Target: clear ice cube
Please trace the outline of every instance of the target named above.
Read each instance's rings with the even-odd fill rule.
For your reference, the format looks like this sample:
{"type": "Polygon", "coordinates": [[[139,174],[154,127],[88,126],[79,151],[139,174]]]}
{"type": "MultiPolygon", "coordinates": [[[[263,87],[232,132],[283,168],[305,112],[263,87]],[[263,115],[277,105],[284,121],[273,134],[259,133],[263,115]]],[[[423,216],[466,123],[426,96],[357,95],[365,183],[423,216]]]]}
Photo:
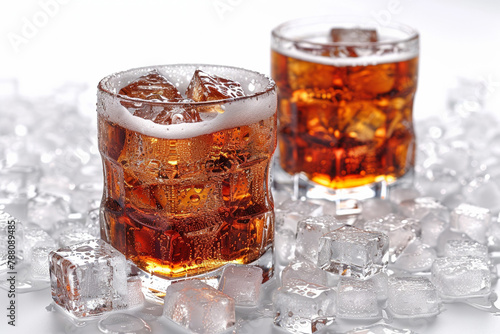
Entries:
{"type": "Polygon", "coordinates": [[[152,100],[178,102],[184,99],[175,86],[164,76],[156,70],[153,70],[148,73],[140,77],[126,86],[120,89],[119,94],[134,98],[145,100],[152,100]]]}
{"type": "Polygon", "coordinates": [[[472,205],[466,203],[462,203],[451,212],[450,219],[450,228],[455,231],[466,233],[468,236],[477,241],[484,244],[487,242],[486,233],[491,222],[491,214],[489,209],[472,205]]]}
{"type": "Polygon", "coordinates": [[[230,98],[245,96],[244,92],[240,84],[232,80],[204,72],[204,71],[198,69],[194,73],[190,83],[186,91],[186,96],[195,101],[203,101],[222,100],[230,98]]]}
{"type": "Polygon", "coordinates": [[[420,197],[411,199],[400,202],[400,207],[403,213],[408,216],[416,219],[420,219],[430,213],[433,213],[437,216],[444,220],[449,220],[449,213],[448,209],[442,203],[436,199],[432,197],[420,197]]]}
{"type": "Polygon", "coordinates": [[[301,257],[316,264],[318,259],[318,254],[319,240],[321,236],[328,232],[330,232],[345,225],[343,222],[339,221],[333,216],[321,216],[317,217],[310,217],[300,220],[297,225],[296,247],[295,250],[297,257],[301,257]]]}
{"type": "Polygon", "coordinates": [[[337,317],[345,319],[368,319],[379,318],[381,315],[381,310],[378,304],[377,289],[373,281],[369,280],[363,280],[351,277],[342,277],[339,282],[337,288],[337,317]]]}
{"type": "Polygon", "coordinates": [[[322,215],[322,206],[316,203],[310,201],[304,200],[299,200],[287,199],[275,208],[276,221],[276,225],[277,229],[289,229],[295,233],[297,229],[298,220],[299,221],[308,217],[316,217],[322,215]]]}
{"type": "Polygon", "coordinates": [[[50,253],[49,261],[52,297],[55,303],[61,307],[74,317],[81,318],[97,316],[109,311],[126,308],[128,295],[127,278],[128,270],[125,256],[105,242],[99,239],[95,239],[59,249],[50,253]]]}
{"type": "Polygon", "coordinates": [[[163,315],[176,323],[196,333],[204,334],[219,333],[224,331],[235,324],[235,303],[233,299],[220,291],[198,280],[195,279],[191,280],[180,281],[172,284],[166,290],[163,315]]]}
{"type": "Polygon", "coordinates": [[[425,277],[390,277],[388,284],[388,309],[393,316],[397,318],[411,318],[435,316],[439,313],[441,302],[435,287],[429,279],[425,277]]]}
{"type": "Polygon", "coordinates": [[[49,253],[55,249],[48,247],[40,246],[42,247],[34,247],[31,251],[31,264],[30,268],[31,276],[34,280],[45,281],[50,281],[49,264],[49,253]]]}
{"type": "Polygon", "coordinates": [[[273,304],[275,312],[274,324],[292,333],[313,333],[330,324],[334,321],[335,315],[335,291],[325,286],[311,283],[302,282],[295,285],[289,285],[278,288],[273,294],[273,304]]]}
{"type": "Polygon", "coordinates": [[[281,271],[281,281],[282,285],[292,285],[299,281],[304,281],[308,283],[312,283],[322,285],[328,285],[328,277],[326,271],[322,270],[313,263],[306,261],[298,261],[291,263],[281,271]]]}
{"type": "Polygon", "coordinates": [[[432,281],[436,287],[441,297],[448,299],[458,299],[463,298],[484,296],[489,294],[491,290],[491,277],[488,265],[484,258],[469,256],[463,256],[459,257],[445,257],[436,259],[433,264],[431,272],[432,281]]]}
{"type": "Polygon", "coordinates": [[[63,197],[58,195],[47,193],[40,193],[28,201],[27,214],[28,222],[37,224],[47,231],[51,230],[58,220],[66,219],[71,212],[69,202],[63,197]]]}
{"type": "Polygon", "coordinates": [[[473,240],[448,240],[444,247],[444,257],[467,256],[474,256],[484,258],[487,262],[489,259],[488,246],[479,243],[473,240]]]}
{"type": "Polygon", "coordinates": [[[439,236],[447,229],[449,225],[449,221],[445,220],[439,216],[431,212],[420,219],[421,234],[421,238],[422,242],[432,247],[436,247],[438,243],[439,236]]]}
{"type": "Polygon", "coordinates": [[[389,260],[394,263],[399,256],[410,243],[420,236],[421,232],[420,227],[417,220],[403,217],[396,214],[391,213],[382,218],[365,221],[362,227],[368,231],[374,231],[383,233],[387,235],[389,239],[389,260]]]}
{"type": "Polygon", "coordinates": [[[263,276],[263,272],[261,268],[256,266],[230,264],[225,266],[219,282],[218,289],[227,295],[233,298],[236,304],[236,305],[247,306],[256,306],[259,302],[261,288],[263,276]]]}
{"type": "Polygon", "coordinates": [[[361,217],[366,220],[370,220],[375,219],[382,218],[388,215],[397,211],[397,209],[393,202],[386,199],[376,198],[373,198],[362,201],[362,208],[361,217]]]}
{"type": "Polygon", "coordinates": [[[426,272],[430,270],[434,261],[437,257],[436,252],[434,249],[427,245],[423,243],[418,239],[411,242],[400,255],[394,264],[394,267],[411,273],[426,272]]]}
{"type": "Polygon", "coordinates": [[[339,275],[366,278],[384,270],[388,263],[388,255],[389,239],[384,233],[378,232],[370,232],[349,226],[345,226],[331,232],[327,233],[320,238],[320,242],[318,258],[318,266],[322,269],[339,275]]]}
{"type": "Polygon", "coordinates": [[[40,227],[35,224],[29,224],[24,227],[23,231],[24,233],[24,239],[23,252],[25,261],[30,261],[32,257],[32,249],[39,247],[46,247],[55,251],[58,247],[57,242],[44,230],[40,227]]]}

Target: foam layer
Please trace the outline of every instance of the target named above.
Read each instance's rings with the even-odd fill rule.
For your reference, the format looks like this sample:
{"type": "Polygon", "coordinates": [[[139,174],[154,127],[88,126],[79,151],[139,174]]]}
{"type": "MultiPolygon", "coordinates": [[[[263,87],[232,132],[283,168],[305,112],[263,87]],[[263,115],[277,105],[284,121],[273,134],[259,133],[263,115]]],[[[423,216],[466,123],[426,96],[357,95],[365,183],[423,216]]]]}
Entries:
{"type": "MultiPolygon", "coordinates": [[[[256,72],[237,68],[211,65],[169,65],[140,68],[118,73],[106,77],[99,83],[97,112],[108,120],[128,129],[153,137],[173,139],[182,139],[194,137],[239,126],[249,125],[270,117],[276,113],[277,106],[276,89],[273,81],[265,76],[256,72]],[[225,113],[212,114],[210,118],[198,123],[163,125],[132,115],[120,102],[125,100],[140,103],[146,102],[141,100],[117,95],[118,90],[153,69],[157,69],[160,73],[166,76],[181,92],[185,91],[194,72],[198,68],[206,72],[224,77],[239,82],[245,91],[246,96],[215,102],[205,102],[191,103],[191,105],[213,106],[214,105],[223,106],[225,113]]],[[[174,105],[182,108],[184,103],[156,103],[156,105],[174,105]]]]}

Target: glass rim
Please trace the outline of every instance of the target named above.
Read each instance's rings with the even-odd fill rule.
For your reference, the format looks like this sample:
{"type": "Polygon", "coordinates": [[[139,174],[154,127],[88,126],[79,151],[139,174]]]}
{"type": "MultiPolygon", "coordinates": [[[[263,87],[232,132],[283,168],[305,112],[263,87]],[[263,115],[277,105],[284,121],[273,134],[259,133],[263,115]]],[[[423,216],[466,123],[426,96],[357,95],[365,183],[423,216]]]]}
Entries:
{"type": "Polygon", "coordinates": [[[136,103],[146,103],[151,105],[166,106],[199,106],[208,107],[256,98],[276,91],[277,90],[275,81],[267,75],[253,70],[249,70],[241,67],[214,64],[194,63],[179,63],[177,64],[170,64],[154,65],[132,68],[110,74],[101,79],[97,85],[98,91],[119,99],[136,103]],[[146,73],[152,70],[158,70],[164,68],[192,68],[193,72],[199,68],[210,68],[210,67],[244,72],[255,76],[267,81],[267,85],[262,89],[256,92],[242,96],[233,97],[219,100],[203,101],[191,101],[187,100],[177,101],[169,101],[149,100],[131,97],[114,92],[113,89],[118,89],[122,87],[114,87],[111,82],[128,73],[143,71],[146,73]]]}
{"type": "Polygon", "coordinates": [[[413,42],[419,40],[419,33],[415,28],[397,21],[392,21],[387,24],[377,24],[373,18],[360,16],[349,16],[325,15],[323,16],[314,16],[297,18],[286,21],[275,27],[271,32],[272,37],[284,41],[295,43],[304,42],[311,45],[332,47],[341,46],[345,47],[352,46],[382,46],[413,42]],[[294,28],[311,26],[331,22],[331,28],[340,27],[348,25],[352,26],[371,23],[370,27],[377,28],[387,28],[408,34],[403,38],[372,42],[332,42],[334,41],[325,42],[307,41],[299,37],[292,37],[288,36],[283,32],[288,28],[294,28]]]}

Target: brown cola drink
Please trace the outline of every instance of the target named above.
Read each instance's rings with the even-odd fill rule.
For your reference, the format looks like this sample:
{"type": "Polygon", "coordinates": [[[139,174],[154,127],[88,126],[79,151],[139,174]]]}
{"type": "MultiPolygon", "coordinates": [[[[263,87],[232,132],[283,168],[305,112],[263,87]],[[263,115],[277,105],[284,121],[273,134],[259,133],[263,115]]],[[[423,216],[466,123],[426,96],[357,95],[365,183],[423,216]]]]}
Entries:
{"type": "Polygon", "coordinates": [[[302,19],[285,23],[273,31],[272,50],[272,76],[279,89],[279,126],[278,137],[281,168],[289,174],[300,174],[306,176],[310,183],[332,189],[343,189],[360,187],[379,182],[392,183],[413,170],[415,159],[415,137],[412,119],[412,110],[417,84],[418,62],[418,35],[413,29],[401,25],[378,27],[367,22],[344,24],[333,18],[317,18],[313,19],[302,19]]]}
{"type": "Polygon", "coordinates": [[[104,166],[105,186],[101,209],[101,236],[149,275],[171,280],[207,274],[227,263],[255,264],[261,266],[267,276],[272,275],[272,252],[274,225],[274,206],[269,184],[271,159],[276,147],[276,95],[274,82],[263,75],[242,69],[219,66],[174,65],[131,70],[111,75],[100,82],[98,94],[98,119],[99,147],[104,166]]]}

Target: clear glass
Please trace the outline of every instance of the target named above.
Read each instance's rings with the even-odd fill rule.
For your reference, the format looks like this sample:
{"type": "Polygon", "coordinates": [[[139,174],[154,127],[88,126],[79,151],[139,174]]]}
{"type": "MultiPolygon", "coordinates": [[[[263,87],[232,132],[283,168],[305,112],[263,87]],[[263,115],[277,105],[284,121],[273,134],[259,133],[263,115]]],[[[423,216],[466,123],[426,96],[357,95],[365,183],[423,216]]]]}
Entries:
{"type": "MultiPolygon", "coordinates": [[[[369,19],[336,17],[317,17],[299,19],[282,24],[272,31],[272,76],[278,87],[278,124],[279,165],[276,178],[283,183],[290,182],[297,196],[302,195],[335,200],[351,198],[360,199],[383,195],[389,185],[399,180],[411,178],[415,161],[415,136],[413,126],[413,104],[417,83],[419,47],[419,35],[414,29],[404,25],[393,23],[381,26],[369,19]]],[[[351,204],[344,202],[351,210],[351,204]]]]}
{"type": "Polygon", "coordinates": [[[134,69],[110,75],[102,80],[98,87],[98,129],[99,149],[103,160],[105,189],[101,206],[101,237],[121,252],[139,268],[144,284],[160,298],[172,281],[195,277],[209,280],[218,278],[226,263],[255,264],[264,270],[264,281],[273,275],[274,205],[270,189],[270,164],[276,145],[277,99],[275,83],[264,75],[248,70],[232,67],[194,64],[157,66],[134,69]],[[118,94],[119,90],[149,71],[156,70],[173,82],[180,92],[185,91],[196,69],[239,82],[245,92],[245,96],[210,102],[163,102],[133,98],[118,94]],[[181,113],[186,110],[197,110],[202,118],[202,122],[164,125],[133,115],[134,110],[149,110],[165,113],[181,113]]]}

